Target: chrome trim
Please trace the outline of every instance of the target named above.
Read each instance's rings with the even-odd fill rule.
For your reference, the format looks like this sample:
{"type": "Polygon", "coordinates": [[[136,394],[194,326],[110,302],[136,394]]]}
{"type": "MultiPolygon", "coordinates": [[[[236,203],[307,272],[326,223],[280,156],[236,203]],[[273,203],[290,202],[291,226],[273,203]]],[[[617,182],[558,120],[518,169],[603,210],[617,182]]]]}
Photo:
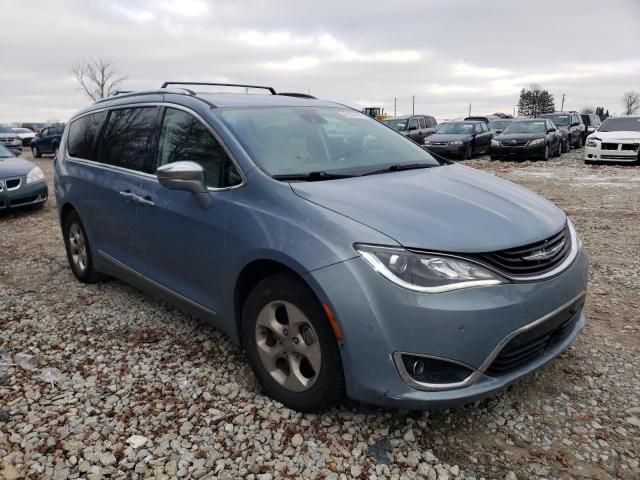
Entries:
{"type": "Polygon", "coordinates": [[[187,303],[213,316],[217,316],[216,312],[174,291],[136,271],[98,248],[97,252],[102,258],[106,260],[142,281],[147,283],[156,288],[161,290],[166,293],[177,298],[182,301],[187,303]]]}
{"type": "Polygon", "coordinates": [[[16,190],[20,188],[22,184],[22,179],[19,177],[12,177],[8,178],[4,178],[4,184],[6,191],[12,191],[16,190]],[[18,182],[17,186],[13,187],[8,187],[6,182],[12,180],[18,180],[18,182]]]}
{"type": "MultiPolygon", "coordinates": [[[[75,121],[85,116],[105,111],[109,111],[127,108],[153,106],[175,108],[186,112],[193,115],[214,137],[224,150],[241,176],[242,180],[240,184],[221,188],[207,187],[207,191],[214,192],[230,190],[242,187],[247,183],[246,177],[235,157],[222,140],[218,133],[206,122],[202,116],[193,110],[182,105],[170,102],[134,102],[130,103],[120,104],[109,107],[107,106],[101,108],[92,110],[81,114],[71,119],[68,123],[69,126],[75,121]]],[[[124,172],[139,175],[144,177],[157,179],[156,175],[106,164],[69,155],[67,145],[65,145],[65,156],[64,160],[70,160],[81,163],[113,169],[124,172]]],[[[68,134],[64,140],[68,145],[68,134]]]]}
{"type": "Polygon", "coordinates": [[[461,362],[445,358],[402,351],[393,352],[393,360],[398,371],[404,382],[411,387],[423,391],[437,391],[457,389],[467,387],[475,383],[486,371],[494,360],[511,340],[518,335],[538,326],[574,303],[585,297],[587,291],[582,291],[579,295],[547,314],[515,330],[503,338],[489,355],[477,370],[461,362]],[[444,361],[456,364],[468,368],[474,372],[462,381],[452,383],[434,384],[426,382],[420,382],[412,378],[406,370],[401,359],[402,355],[407,355],[444,361]]]}

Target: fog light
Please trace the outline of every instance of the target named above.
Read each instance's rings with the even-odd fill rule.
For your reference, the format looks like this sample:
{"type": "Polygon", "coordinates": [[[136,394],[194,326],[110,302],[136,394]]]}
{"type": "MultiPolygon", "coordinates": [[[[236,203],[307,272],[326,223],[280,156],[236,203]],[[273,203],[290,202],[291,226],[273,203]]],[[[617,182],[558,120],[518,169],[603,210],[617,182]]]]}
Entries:
{"type": "Polygon", "coordinates": [[[414,361],[412,367],[411,371],[414,376],[421,376],[424,370],[424,362],[419,359],[414,361]]]}
{"type": "Polygon", "coordinates": [[[442,388],[446,389],[448,384],[455,384],[463,381],[473,373],[473,369],[452,361],[436,358],[406,354],[400,354],[396,354],[396,361],[400,360],[404,367],[406,374],[414,381],[424,384],[429,384],[435,387],[440,384],[442,388]]]}

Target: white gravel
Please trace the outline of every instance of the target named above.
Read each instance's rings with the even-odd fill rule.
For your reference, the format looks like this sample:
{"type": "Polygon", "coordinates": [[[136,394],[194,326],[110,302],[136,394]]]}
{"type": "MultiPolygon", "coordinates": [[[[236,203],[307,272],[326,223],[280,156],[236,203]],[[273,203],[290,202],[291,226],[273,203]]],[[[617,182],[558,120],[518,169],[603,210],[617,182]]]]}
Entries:
{"type": "MultiPolygon", "coordinates": [[[[640,381],[638,295],[640,264],[640,167],[583,166],[578,151],[548,162],[502,163],[479,159],[465,163],[526,185],[556,202],[572,216],[593,259],[587,307],[588,325],[571,348],[548,367],[497,396],[462,408],[430,412],[385,410],[349,402],[322,415],[298,414],[265,397],[259,390],[242,353],[220,332],[115,280],[89,286],[76,282],[67,266],[52,199],[43,210],[0,215],[0,478],[78,478],[337,479],[578,478],[640,478],[640,381]]],[[[37,160],[51,178],[51,158],[37,160]]]]}

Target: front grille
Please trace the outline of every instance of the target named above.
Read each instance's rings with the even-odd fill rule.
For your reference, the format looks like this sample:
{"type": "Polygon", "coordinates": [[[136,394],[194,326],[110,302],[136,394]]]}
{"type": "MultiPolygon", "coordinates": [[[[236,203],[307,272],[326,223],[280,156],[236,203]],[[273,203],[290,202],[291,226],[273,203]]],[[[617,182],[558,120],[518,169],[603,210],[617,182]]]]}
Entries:
{"type": "Polygon", "coordinates": [[[635,158],[634,156],[626,155],[601,155],[600,158],[602,159],[623,160],[633,161],[635,158]]]}
{"type": "Polygon", "coordinates": [[[23,197],[11,200],[10,203],[11,206],[19,206],[33,203],[37,201],[39,197],[39,195],[30,195],[32,196],[23,197]]]}
{"type": "Polygon", "coordinates": [[[18,177],[13,179],[8,179],[4,181],[5,186],[7,190],[13,190],[17,189],[20,185],[21,181],[18,177]]]}
{"type": "Polygon", "coordinates": [[[431,142],[432,145],[437,146],[443,146],[448,145],[448,142],[431,142]]]}
{"type": "Polygon", "coordinates": [[[571,250],[571,237],[568,224],[562,231],[544,240],[520,247],[478,255],[479,260],[495,268],[512,276],[523,276],[548,272],[561,263],[569,254],[571,250]]]}
{"type": "Polygon", "coordinates": [[[621,150],[626,151],[636,151],[639,149],[640,145],[638,144],[622,144],[621,146],[621,150]]]}
{"type": "Polygon", "coordinates": [[[573,328],[578,320],[584,303],[584,295],[582,297],[555,315],[539,325],[518,335],[508,342],[485,372],[490,375],[499,375],[511,371],[543,354],[547,350],[564,339],[573,328]]]}
{"type": "Polygon", "coordinates": [[[529,140],[505,140],[501,141],[502,146],[507,146],[505,147],[514,146],[523,146],[527,145],[528,141],[529,140]]]}
{"type": "Polygon", "coordinates": [[[15,137],[3,137],[5,138],[0,138],[0,141],[7,143],[13,143],[15,141],[15,137]]]}
{"type": "Polygon", "coordinates": [[[618,144],[616,143],[602,143],[601,145],[601,149],[604,150],[618,150],[618,144]]]}

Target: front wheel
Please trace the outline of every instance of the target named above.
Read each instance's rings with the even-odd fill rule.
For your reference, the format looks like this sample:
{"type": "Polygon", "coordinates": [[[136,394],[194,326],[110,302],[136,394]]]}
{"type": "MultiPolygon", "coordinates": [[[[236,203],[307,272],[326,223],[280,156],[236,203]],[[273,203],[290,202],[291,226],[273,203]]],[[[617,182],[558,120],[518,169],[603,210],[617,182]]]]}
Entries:
{"type": "Polygon", "coordinates": [[[562,144],[561,140],[558,140],[558,146],[556,150],[555,155],[557,157],[561,157],[562,151],[562,144]]]}
{"type": "Polygon", "coordinates": [[[549,159],[549,145],[547,144],[545,144],[543,160],[548,161],[549,159]]]}
{"type": "Polygon", "coordinates": [[[36,158],[40,158],[42,155],[42,153],[36,145],[32,145],[31,148],[33,157],[36,158]]]}
{"type": "Polygon", "coordinates": [[[344,378],[338,346],[333,331],[322,306],[313,293],[302,281],[290,274],[276,274],[263,280],[256,285],[247,298],[242,313],[242,340],[250,364],[260,384],[268,395],[290,408],[306,412],[323,410],[342,399],[345,395],[344,378]]]}
{"type": "Polygon", "coordinates": [[[583,140],[582,135],[579,135],[577,139],[576,149],[577,148],[582,148],[583,142],[583,140]]]}
{"type": "Polygon", "coordinates": [[[472,159],[473,153],[473,148],[471,144],[468,144],[467,148],[466,149],[464,158],[467,160],[468,160],[472,159]]]}

